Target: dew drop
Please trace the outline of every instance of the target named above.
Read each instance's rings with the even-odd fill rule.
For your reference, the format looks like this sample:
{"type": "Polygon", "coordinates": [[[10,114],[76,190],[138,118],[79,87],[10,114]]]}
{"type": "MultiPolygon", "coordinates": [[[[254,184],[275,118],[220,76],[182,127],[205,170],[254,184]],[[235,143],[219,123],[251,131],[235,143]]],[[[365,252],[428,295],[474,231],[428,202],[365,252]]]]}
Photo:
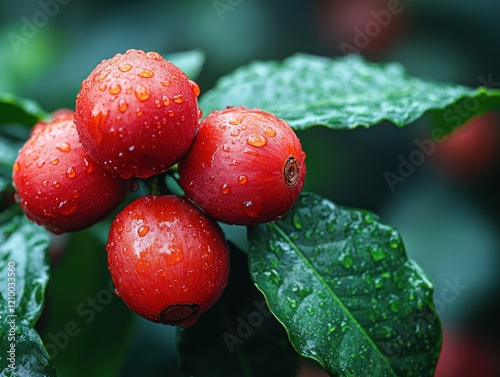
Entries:
{"type": "Polygon", "coordinates": [[[247,216],[254,218],[258,216],[259,212],[259,208],[258,208],[254,205],[252,201],[247,201],[243,203],[244,205],[244,210],[247,216]]]}
{"type": "Polygon", "coordinates": [[[289,297],[290,306],[293,310],[294,309],[297,307],[297,301],[294,299],[290,299],[289,297]]]}
{"type": "Polygon", "coordinates": [[[127,72],[131,70],[132,69],[132,65],[128,64],[124,64],[122,65],[121,65],[117,68],[122,72],[127,72]]]}
{"type": "Polygon", "coordinates": [[[71,151],[71,146],[70,144],[66,142],[62,142],[57,144],[56,149],[57,149],[62,152],[67,153],[71,151]]]}
{"type": "Polygon", "coordinates": [[[59,159],[55,158],[56,159],[53,159],[49,162],[53,165],[57,165],[59,163],[59,159]]]}
{"type": "Polygon", "coordinates": [[[49,183],[49,182],[50,181],[47,180],[43,181],[42,185],[43,187],[47,187],[49,183]]]}
{"type": "Polygon", "coordinates": [[[228,194],[231,190],[230,186],[227,184],[223,184],[221,188],[221,192],[224,194],[228,194]]]}
{"type": "Polygon", "coordinates": [[[308,307],[307,310],[307,314],[308,312],[309,316],[313,316],[315,315],[315,311],[312,307],[308,307]]]}
{"type": "Polygon", "coordinates": [[[345,254],[341,256],[339,260],[342,266],[348,269],[352,267],[354,263],[354,259],[348,254],[345,254]]]}
{"type": "Polygon", "coordinates": [[[61,187],[61,184],[56,180],[57,181],[53,181],[52,185],[54,186],[52,187],[59,188],[61,187]]]}
{"type": "Polygon", "coordinates": [[[93,166],[91,162],[89,162],[85,157],[84,160],[84,170],[87,174],[91,174],[93,170],[93,166]]]}
{"type": "Polygon", "coordinates": [[[251,155],[255,157],[259,157],[259,153],[256,151],[250,148],[245,148],[243,152],[243,153],[251,155]]]}
{"type": "Polygon", "coordinates": [[[215,176],[213,175],[212,174],[209,178],[210,181],[214,181],[215,180],[215,176]]]}
{"type": "Polygon", "coordinates": [[[143,111],[139,108],[137,108],[136,111],[136,116],[140,117],[141,116],[143,115],[143,111]]]}
{"type": "Polygon", "coordinates": [[[68,169],[66,173],[66,176],[71,179],[75,177],[76,176],[76,172],[74,168],[72,167],[68,168],[68,169]]]}
{"type": "Polygon", "coordinates": [[[139,237],[144,237],[149,231],[150,229],[151,228],[145,225],[141,225],[138,230],[138,233],[139,237]]]}
{"type": "Polygon", "coordinates": [[[128,106],[127,102],[125,100],[121,99],[120,99],[118,103],[118,110],[122,113],[123,113],[127,110],[128,106]]]}
{"type": "Polygon", "coordinates": [[[270,128],[266,128],[265,131],[266,135],[270,137],[274,137],[276,135],[276,131],[274,129],[270,128]]]}
{"type": "Polygon", "coordinates": [[[115,95],[120,93],[121,91],[121,87],[119,83],[114,83],[110,86],[109,90],[110,94],[111,94],[115,95]]]}
{"type": "Polygon", "coordinates": [[[172,110],[168,110],[168,112],[167,113],[169,117],[173,117],[175,114],[176,113],[172,110]]]}
{"type": "Polygon", "coordinates": [[[256,134],[252,134],[248,136],[247,140],[247,144],[256,147],[262,147],[266,145],[267,145],[268,141],[267,138],[261,135],[256,134]]]}
{"type": "Polygon", "coordinates": [[[401,244],[399,235],[397,231],[393,231],[390,238],[389,242],[389,246],[393,249],[397,249],[400,245],[401,244]]]}
{"type": "Polygon", "coordinates": [[[370,248],[370,253],[373,260],[374,261],[376,262],[382,260],[386,257],[385,251],[381,248],[374,247],[370,248]]]}
{"type": "Polygon", "coordinates": [[[200,109],[198,109],[198,117],[200,120],[203,116],[203,111],[200,109]]]}
{"type": "Polygon", "coordinates": [[[134,91],[135,96],[139,101],[143,102],[149,99],[150,97],[150,93],[148,88],[144,86],[140,85],[137,85],[134,91]]]}
{"type": "Polygon", "coordinates": [[[154,76],[154,72],[150,71],[152,70],[143,69],[138,75],[143,78],[150,78],[154,76]]]}
{"type": "Polygon", "coordinates": [[[167,96],[163,96],[162,98],[164,106],[169,106],[170,102],[169,98],[167,96]]]}
{"type": "Polygon", "coordinates": [[[244,119],[240,117],[236,117],[232,119],[228,122],[232,125],[238,125],[242,123],[243,120],[244,119]]]}
{"type": "Polygon", "coordinates": [[[390,310],[395,313],[399,312],[401,305],[399,299],[394,299],[390,301],[389,306],[390,310]]]}
{"type": "Polygon", "coordinates": [[[174,103],[179,104],[183,103],[184,101],[184,96],[181,94],[177,95],[174,95],[172,98],[174,103]]]}
{"type": "Polygon", "coordinates": [[[247,183],[248,179],[249,178],[245,175],[241,175],[238,177],[238,181],[240,184],[244,184],[247,183]]]}
{"type": "Polygon", "coordinates": [[[99,91],[105,91],[107,89],[107,85],[105,84],[101,84],[99,87],[99,91]]]}
{"type": "Polygon", "coordinates": [[[146,55],[147,58],[159,61],[162,61],[163,59],[163,58],[159,53],[152,51],[151,52],[147,52],[146,55]]]}
{"type": "Polygon", "coordinates": [[[236,137],[239,136],[239,135],[241,131],[240,129],[234,129],[230,132],[230,136],[236,137]]]}
{"type": "Polygon", "coordinates": [[[77,206],[74,204],[67,201],[64,201],[59,204],[58,212],[62,215],[67,216],[72,214],[77,210],[77,206]]]}
{"type": "Polygon", "coordinates": [[[13,168],[15,171],[19,171],[20,169],[20,164],[17,162],[15,162],[13,168]]]}
{"type": "Polygon", "coordinates": [[[110,71],[109,70],[105,70],[101,72],[100,72],[97,78],[97,81],[100,83],[102,83],[107,77],[110,73],[110,71]]]}
{"type": "Polygon", "coordinates": [[[335,331],[336,327],[333,325],[332,324],[328,324],[328,331],[329,333],[333,333],[335,331]]]}
{"type": "Polygon", "coordinates": [[[164,86],[169,87],[171,84],[171,82],[169,81],[163,81],[160,83],[164,86]]]}
{"type": "Polygon", "coordinates": [[[280,287],[283,283],[283,279],[279,273],[275,269],[271,269],[271,271],[265,274],[268,275],[269,279],[276,287],[280,287]]]}
{"type": "Polygon", "coordinates": [[[159,100],[155,100],[155,104],[156,108],[160,108],[161,106],[161,101],[159,100]]]}
{"type": "Polygon", "coordinates": [[[37,166],[38,168],[42,168],[44,166],[45,162],[46,161],[42,160],[38,162],[37,166]]]}
{"type": "Polygon", "coordinates": [[[196,97],[199,97],[200,93],[200,89],[199,85],[195,82],[191,80],[189,80],[189,82],[191,86],[193,92],[196,97]]]}
{"type": "Polygon", "coordinates": [[[293,225],[297,230],[301,230],[303,226],[302,227],[302,223],[300,217],[298,213],[294,213],[292,217],[292,221],[293,225]]]}

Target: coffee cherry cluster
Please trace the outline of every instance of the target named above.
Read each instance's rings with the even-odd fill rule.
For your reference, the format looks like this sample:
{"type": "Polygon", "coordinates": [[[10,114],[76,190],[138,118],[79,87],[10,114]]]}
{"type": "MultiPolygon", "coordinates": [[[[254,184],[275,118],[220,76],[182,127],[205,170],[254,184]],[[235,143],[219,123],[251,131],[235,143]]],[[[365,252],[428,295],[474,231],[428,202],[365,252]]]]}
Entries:
{"type": "Polygon", "coordinates": [[[107,247],[109,268],[117,293],[132,310],[151,321],[186,327],[190,326],[219,299],[227,283],[229,268],[228,246],[217,221],[242,225],[253,225],[277,220],[289,210],[302,190],[306,171],[305,158],[299,140],[286,122],[263,110],[232,107],[213,112],[200,122],[202,113],[198,106],[199,86],[172,63],[155,52],[130,50],[98,64],[84,81],[76,99],[76,111],[57,111],[49,123],[41,122],[34,127],[32,135],[20,151],[13,168],[13,184],[17,192],[16,196],[27,217],[55,233],[75,231],[89,227],[107,216],[120,205],[140,179],[159,182],[177,165],[180,185],[185,193],[184,197],[155,191],[128,204],[117,214],[110,227],[107,247]]]}

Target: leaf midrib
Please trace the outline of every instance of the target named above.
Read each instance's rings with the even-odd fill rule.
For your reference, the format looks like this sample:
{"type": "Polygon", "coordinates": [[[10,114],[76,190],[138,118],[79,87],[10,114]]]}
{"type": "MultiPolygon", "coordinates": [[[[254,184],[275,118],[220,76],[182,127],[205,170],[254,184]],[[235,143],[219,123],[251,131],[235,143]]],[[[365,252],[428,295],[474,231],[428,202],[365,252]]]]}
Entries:
{"type": "Polygon", "coordinates": [[[379,349],[356,319],[353,317],[351,313],[323,278],[317,269],[312,265],[304,254],[300,250],[297,245],[287,234],[284,229],[280,227],[277,223],[271,223],[270,226],[274,228],[279,234],[293,249],[296,253],[304,262],[304,263],[310,267],[310,269],[322,285],[326,287],[327,290],[338,304],[345,312],[362,334],[378,355],[379,354],[382,359],[392,373],[393,376],[397,377],[397,375],[385,356],[381,353],[379,349]]]}

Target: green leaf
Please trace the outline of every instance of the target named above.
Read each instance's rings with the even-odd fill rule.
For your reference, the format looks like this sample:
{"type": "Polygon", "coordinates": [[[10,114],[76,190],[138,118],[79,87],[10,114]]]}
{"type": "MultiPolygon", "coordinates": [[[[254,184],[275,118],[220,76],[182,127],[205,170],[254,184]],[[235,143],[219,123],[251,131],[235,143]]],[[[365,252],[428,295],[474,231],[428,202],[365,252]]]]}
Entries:
{"type": "Polygon", "coordinates": [[[18,153],[19,149],[21,148],[22,144],[18,142],[14,142],[11,140],[1,135],[0,136],[0,174],[6,176],[11,177],[12,173],[12,168],[18,153]]]}
{"type": "Polygon", "coordinates": [[[6,298],[11,298],[8,294],[8,283],[14,283],[16,292],[15,299],[16,306],[15,313],[18,317],[34,325],[40,316],[44,304],[45,290],[49,277],[49,257],[50,235],[45,229],[29,221],[20,211],[16,205],[2,214],[2,220],[0,224],[0,255],[4,262],[0,266],[0,293],[6,298]]]}
{"type": "Polygon", "coordinates": [[[71,234],[62,256],[53,270],[47,293],[48,310],[47,323],[41,332],[46,347],[60,375],[75,377],[102,376],[117,376],[130,345],[133,313],[115,293],[114,288],[107,266],[107,256],[104,244],[89,230],[71,234]]]}
{"type": "Polygon", "coordinates": [[[11,314],[7,301],[0,296],[0,376],[56,377],[56,372],[53,366],[37,332],[33,328],[32,324],[18,316],[16,317],[11,314]]]}
{"type": "Polygon", "coordinates": [[[381,64],[369,63],[359,56],[353,55],[332,59],[302,54],[297,54],[281,62],[255,62],[239,69],[220,80],[214,89],[201,96],[200,105],[205,114],[217,109],[222,109],[229,105],[260,108],[273,113],[288,122],[296,130],[305,129],[317,125],[323,125],[335,129],[351,129],[359,126],[370,127],[386,120],[398,126],[404,126],[413,122],[429,110],[438,122],[436,126],[443,129],[447,132],[463,123],[471,117],[491,109],[500,107],[500,90],[474,89],[461,86],[429,82],[408,76],[402,65],[397,63],[381,64]],[[466,100],[477,102],[477,106],[470,106],[458,113],[454,103],[466,100]]]}
{"type": "MultiPolygon", "coordinates": [[[[8,178],[0,175],[0,197],[1,199],[1,194],[9,188],[11,184],[11,180],[8,178]]],[[[0,209],[2,203],[0,201],[0,209]]]]}
{"type": "Polygon", "coordinates": [[[228,285],[224,293],[217,303],[203,315],[191,328],[178,330],[177,341],[181,368],[185,375],[195,377],[222,376],[261,377],[294,376],[298,356],[290,344],[283,328],[273,317],[267,307],[263,296],[253,285],[248,272],[247,257],[234,247],[231,247],[231,270],[228,285]]]}
{"type": "Polygon", "coordinates": [[[270,309],[287,330],[291,342],[300,354],[317,360],[333,376],[432,376],[439,353],[441,341],[441,326],[432,301],[433,287],[429,279],[415,263],[407,258],[399,232],[385,224],[375,215],[367,211],[345,208],[312,194],[303,194],[292,210],[279,221],[249,228],[249,259],[252,278],[259,289],[264,293],[270,309]]]}
{"type": "Polygon", "coordinates": [[[14,123],[28,126],[32,126],[39,121],[47,117],[48,115],[37,103],[31,100],[21,98],[9,93],[0,93],[0,124],[5,123],[14,123]]]}
{"type": "Polygon", "coordinates": [[[195,80],[199,75],[203,67],[205,60],[205,56],[202,51],[197,50],[193,50],[184,52],[172,53],[164,55],[164,58],[170,61],[179,68],[184,71],[191,80],[195,80]]]}

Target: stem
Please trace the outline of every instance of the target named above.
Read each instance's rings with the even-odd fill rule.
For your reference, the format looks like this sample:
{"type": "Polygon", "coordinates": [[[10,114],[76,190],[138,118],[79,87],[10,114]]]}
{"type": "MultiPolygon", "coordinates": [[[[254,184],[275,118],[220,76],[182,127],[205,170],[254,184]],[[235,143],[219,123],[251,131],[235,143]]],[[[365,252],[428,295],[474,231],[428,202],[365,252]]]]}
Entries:
{"type": "Polygon", "coordinates": [[[165,174],[160,174],[146,179],[146,184],[149,189],[150,193],[151,194],[157,196],[170,194],[170,190],[168,188],[165,181],[165,174]]]}

